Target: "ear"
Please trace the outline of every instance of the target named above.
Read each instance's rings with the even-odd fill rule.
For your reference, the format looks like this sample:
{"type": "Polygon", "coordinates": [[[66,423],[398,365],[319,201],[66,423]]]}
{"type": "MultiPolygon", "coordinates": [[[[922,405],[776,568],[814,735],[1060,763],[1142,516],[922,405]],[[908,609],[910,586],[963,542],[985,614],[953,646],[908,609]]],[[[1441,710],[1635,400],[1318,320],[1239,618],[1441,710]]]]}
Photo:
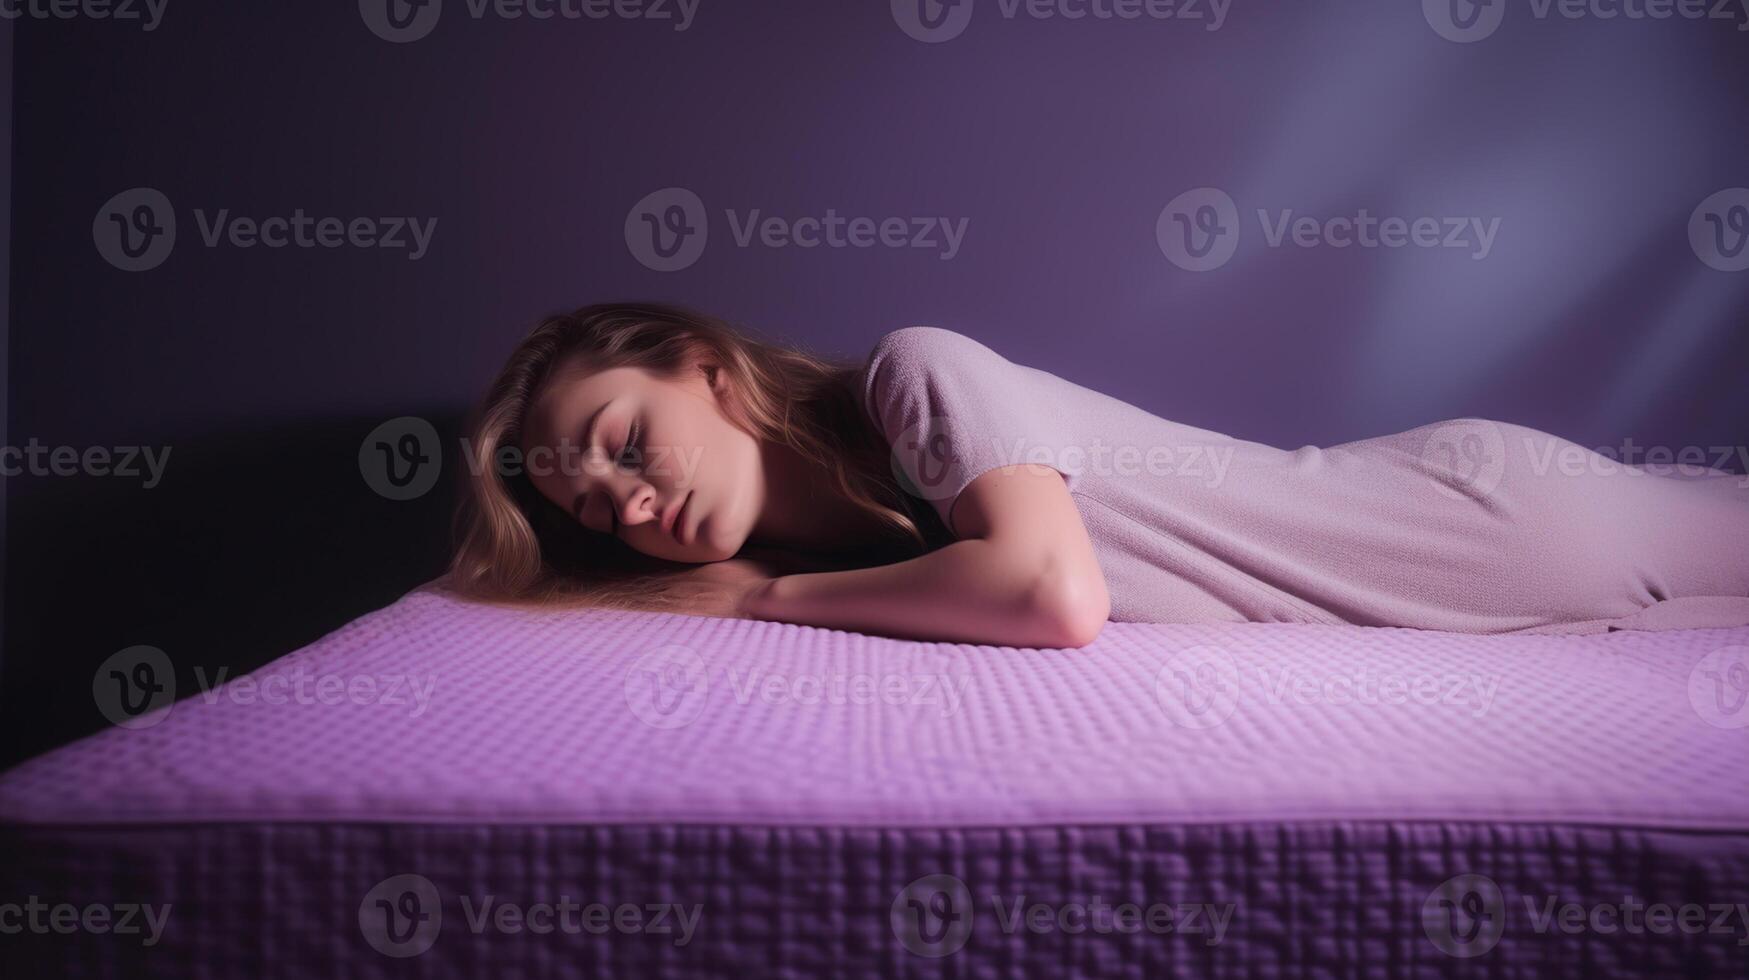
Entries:
{"type": "Polygon", "coordinates": [[[727,372],[722,369],[719,363],[713,360],[704,360],[698,363],[698,368],[705,380],[708,388],[718,403],[726,408],[735,401],[734,387],[727,372]]]}
{"type": "Polygon", "coordinates": [[[721,412],[737,424],[745,429],[743,407],[730,375],[715,361],[705,360],[698,363],[698,369],[706,381],[707,387],[721,412]]]}

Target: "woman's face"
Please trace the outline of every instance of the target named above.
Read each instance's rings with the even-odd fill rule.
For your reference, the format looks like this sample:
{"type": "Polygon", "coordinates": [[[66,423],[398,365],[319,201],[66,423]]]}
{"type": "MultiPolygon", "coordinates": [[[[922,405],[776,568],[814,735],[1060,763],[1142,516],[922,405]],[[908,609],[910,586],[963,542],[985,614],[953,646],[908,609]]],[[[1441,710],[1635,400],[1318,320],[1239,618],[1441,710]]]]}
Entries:
{"type": "Polygon", "coordinates": [[[669,378],[630,366],[590,372],[574,359],[560,366],[537,393],[524,422],[522,448],[526,470],[539,492],[592,531],[613,535],[640,552],[668,560],[697,563],[725,560],[736,554],[753,531],[765,493],[759,441],[727,418],[718,394],[700,370],[669,378]]]}

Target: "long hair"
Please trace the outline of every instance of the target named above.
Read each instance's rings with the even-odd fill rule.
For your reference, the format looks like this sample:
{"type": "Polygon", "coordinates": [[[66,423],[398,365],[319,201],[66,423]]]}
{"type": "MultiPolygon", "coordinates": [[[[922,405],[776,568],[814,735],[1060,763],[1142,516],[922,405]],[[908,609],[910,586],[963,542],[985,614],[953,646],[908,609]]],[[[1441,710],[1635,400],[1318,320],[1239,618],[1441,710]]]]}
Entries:
{"type": "Polygon", "coordinates": [[[465,596],[516,605],[573,603],[614,608],[659,609],[675,607],[664,580],[693,566],[644,556],[616,538],[584,530],[574,518],[542,496],[519,467],[506,474],[496,461],[502,448],[520,445],[525,417],[541,386],[561,363],[580,355],[589,371],[635,366],[670,379],[701,364],[714,365],[727,394],[723,410],[732,423],[762,441],[786,445],[806,459],[827,469],[837,494],[874,517],[890,532],[891,546],[880,551],[883,561],[922,553],[941,543],[939,517],[901,489],[890,468],[888,446],[861,408],[860,368],[748,337],[718,319],[664,304],[600,304],[544,319],[513,351],[467,425],[471,462],[456,517],[457,544],[445,585],[465,596]]]}

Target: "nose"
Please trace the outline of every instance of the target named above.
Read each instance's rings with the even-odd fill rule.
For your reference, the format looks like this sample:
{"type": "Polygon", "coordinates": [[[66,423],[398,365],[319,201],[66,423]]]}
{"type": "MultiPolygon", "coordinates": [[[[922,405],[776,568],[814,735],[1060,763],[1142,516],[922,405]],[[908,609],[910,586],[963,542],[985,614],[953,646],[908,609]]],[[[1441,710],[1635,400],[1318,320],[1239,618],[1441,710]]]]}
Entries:
{"type": "Polygon", "coordinates": [[[655,490],[649,483],[640,479],[631,478],[613,482],[609,489],[619,524],[628,527],[658,519],[655,490]]]}

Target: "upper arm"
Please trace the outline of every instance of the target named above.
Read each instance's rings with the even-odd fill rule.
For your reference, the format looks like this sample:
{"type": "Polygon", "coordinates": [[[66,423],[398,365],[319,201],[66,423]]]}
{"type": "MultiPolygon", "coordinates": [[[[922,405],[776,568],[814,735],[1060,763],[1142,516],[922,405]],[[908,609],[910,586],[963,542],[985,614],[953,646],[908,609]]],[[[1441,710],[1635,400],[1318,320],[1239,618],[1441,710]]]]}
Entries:
{"type": "Polygon", "coordinates": [[[1078,646],[1090,641],[1109,616],[1109,596],[1093,545],[1061,473],[1050,467],[1030,463],[989,470],[971,481],[952,504],[949,525],[957,538],[985,540],[1001,555],[1001,561],[1036,574],[1037,588],[1034,598],[1037,610],[1053,629],[1063,632],[1064,645],[1078,646]]]}
{"type": "Polygon", "coordinates": [[[1018,462],[1044,450],[1076,445],[1076,434],[1066,429],[1053,401],[1067,392],[1061,379],[1011,363],[988,347],[956,332],[930,327],[909,327],[888,333],[872,352],[865,382],[866,408],[891,449],[895,472],[907,492],[929,502],[955,537],[981,543],[969,551],[990,564],[975,575],[1020,598],[1040,637],[1071,647],[1089,642],[1109,615],[1109,597],[1091,542],[1072,498],[1070,477],[1053,468],[1018,462]]]}

